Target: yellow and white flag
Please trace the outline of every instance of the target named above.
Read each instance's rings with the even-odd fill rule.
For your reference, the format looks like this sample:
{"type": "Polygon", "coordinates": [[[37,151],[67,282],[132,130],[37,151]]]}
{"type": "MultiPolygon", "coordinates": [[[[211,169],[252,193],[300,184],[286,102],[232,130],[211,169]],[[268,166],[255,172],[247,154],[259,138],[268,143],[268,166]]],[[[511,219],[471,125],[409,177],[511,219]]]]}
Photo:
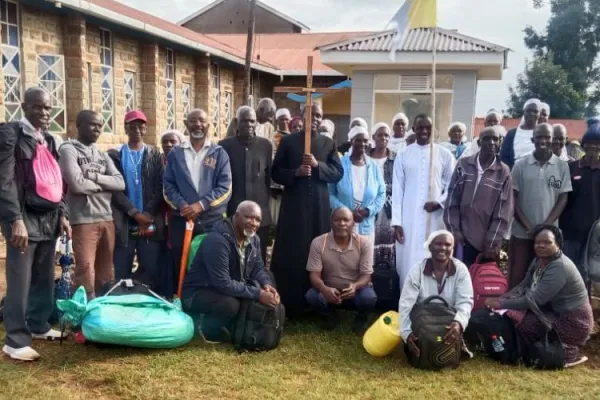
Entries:
{"type": "Polygon", "coordinates": [[[424,28],[431,28],[437,26],[437,0],[406,0],[388,24],[388,29],[395,29],[396,33],[392,45],[390,55],[390,59],[395,62],[395,54],[399,47],[403,38],[409,29],[424,28]]]}

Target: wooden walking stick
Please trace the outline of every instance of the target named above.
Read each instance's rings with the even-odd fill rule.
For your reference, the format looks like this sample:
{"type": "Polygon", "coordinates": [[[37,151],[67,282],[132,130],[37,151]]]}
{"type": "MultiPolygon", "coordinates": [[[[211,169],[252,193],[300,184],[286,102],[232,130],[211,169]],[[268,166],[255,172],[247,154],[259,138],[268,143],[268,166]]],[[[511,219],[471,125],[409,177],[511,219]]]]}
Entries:
{"type": "Polygon", "coordinates": [[[181,300],[184,279],[187,272],[187,268],[190,246],[191,244],[194,226],[194,220],[186,220],[186,227],[183,242],[183,249],[181,257],[180,266],[178,287],[177,291],[177,295],[181,300]]]}

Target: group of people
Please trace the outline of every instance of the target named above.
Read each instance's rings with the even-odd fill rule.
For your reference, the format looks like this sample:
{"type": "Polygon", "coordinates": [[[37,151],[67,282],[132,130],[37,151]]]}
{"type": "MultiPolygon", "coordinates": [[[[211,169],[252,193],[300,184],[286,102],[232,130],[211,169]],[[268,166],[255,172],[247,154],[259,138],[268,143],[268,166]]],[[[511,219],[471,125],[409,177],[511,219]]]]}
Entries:
{"type": "MultiPolygon", "coordinates": [[[[273,307],[281,302],[292,317],[304,311],[306,305],[322,315],[327,329],[335,328],[337,307],[357,308],[354,329],[361,333],[378,300],[371,278],[376,268],[396,269],[401,289],[399,308],[402,319],[401,333],[410,349],[418,340],[410,331],[410,308],[430,294],[442,295],[458,310],[455,322],[449,326],[445,341],[458,340],[468,323],[474,295],[467,267],[478,259],[496,260],[505,239],[509,239],[509,280],[515,296],[489,300],[489,307],[514,309],[519,322],[530,320],[523,294],[530,290],[538,305],[564,329],[560,336],[570,349],[568,363],[581,361],[578,349],[586,340],[592,325],[584,261],[586,237],[600,213],[596,173],[600,164],[600,128],[596,119],[582,139],[584,158],[567,163],[565,153],[566,129],[543,122],[549,113],[538,99],[527,102],[521,126],[508,132],[500,125],[502,116],[493,110],[487,115],[484,129],[472,143],[465,143],[466,125],[456,122],[449,127],[449,144],[433,144],[432,120],[424,113],[411,120],[399,112],[389,124],[377,122],[370,131],[363,118],[352,119],[348,141],[336,147],[334,124],[313,104],[311,125],[264,98],[255,109],[240,106],[225,138],[217,143],[210,139],[210,118],[204,110],[191,110],[184,121],[189,138],[174,130],[162,133],[159,149],[145,142],[148,121],[142,111],[127,112],[124,121],[128,142],[105,153],[95,147],[104,123],[100,114],[86,109],[77,114],[77,134],[60,145],[47,131],[52,101],[42,89],[34,88],[25,91],[22,120],[0,126],[0,214],[3,234],[7,239],[7,292],[4,311],[6,341],[2,351],[14,359],[33,360],[40,356],[31,346],[32,340],[62,337],[47,322],[53,307],[53,253],[58,235],[71,236],[75,258],[73,285],[84,287],[89,299],[102,295],[104,285],[112,281],[134,277],[169,299],[176,293],[186,225],[193,225],[193,235],[207,234],[191,264],[183,282],[182,305],[194,320],[199,332],[208,342],[230,341],[232,325],[244,298],[273,307]],[[265,269],[270,227],[276,226],[270,272],[265,269]],[[311,153],[304,153],[305,129],[311,136],[311,153]],[[60,197],[48,195],[60,188],[60,197]],[[139,268],[132,272],[135,257],[139,268]],[[452,257],[460,249],[460,259],[452,257]]],[[[532,336],[538,333],[533,322],[519,324],[532,336]]]]}

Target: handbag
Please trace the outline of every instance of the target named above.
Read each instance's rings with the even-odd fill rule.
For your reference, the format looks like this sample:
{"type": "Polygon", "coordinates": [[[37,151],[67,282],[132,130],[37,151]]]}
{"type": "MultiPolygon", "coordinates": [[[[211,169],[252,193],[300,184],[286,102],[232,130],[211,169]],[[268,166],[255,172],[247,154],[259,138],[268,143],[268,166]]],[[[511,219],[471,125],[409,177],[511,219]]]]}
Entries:
{"type": "Polygon", "coordinates": [[[532,368],[543,370],[554,370],[563,369],[565,365],[565,358],[564,349],[558,333],[553,329],[549,329],[542,339],[533,343],[527,345],[525,361],[532,368]]]}
{"type": "Polygon", "coordinates": [[[450,306],[446,300],[439,296],[430,296],[421,303],[415,305],[410,314],[412,330],[418,339],[417,344],[421,353],[417,357],[412,351],[408,350],[407,355],[409,363],[414,367],[427,370],[439,370],[447,367],[458,368],[460,361],[461,348],[462,340],[462,334],[455,343],[448,345],[442,340],[448,330],[448,326],[453,322],[456,314],[456,309],[450,306]]]}

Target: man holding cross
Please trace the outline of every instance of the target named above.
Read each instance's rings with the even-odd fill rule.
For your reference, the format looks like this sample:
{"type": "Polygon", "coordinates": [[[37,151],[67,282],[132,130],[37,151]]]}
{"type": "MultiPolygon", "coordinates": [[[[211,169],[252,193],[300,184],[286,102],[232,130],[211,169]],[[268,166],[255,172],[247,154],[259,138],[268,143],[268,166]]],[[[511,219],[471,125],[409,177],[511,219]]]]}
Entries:
{"type": "Polygon", "coordinates": [[[309,110],[311,114],[311,124],[305,127],[311,131],[293,133],[282,137],[273,162],[272,177],[275,182],[284,186],[272,260],[271,269],[275,275],[282,301],[289,313],[301,311],[304,305],[304,295],[310,286],[307,274],[305,270],[311,243],[314,238],[329,231],[329,195],[327,183],[336,183],[342,179],[343,171],[334,142],[329,138],[317,132],[322,119],[322,109],[317,105],[312,105],[309,110]],[[305,154],[305,141],[310,141],[310,154],[305,154]]]}

